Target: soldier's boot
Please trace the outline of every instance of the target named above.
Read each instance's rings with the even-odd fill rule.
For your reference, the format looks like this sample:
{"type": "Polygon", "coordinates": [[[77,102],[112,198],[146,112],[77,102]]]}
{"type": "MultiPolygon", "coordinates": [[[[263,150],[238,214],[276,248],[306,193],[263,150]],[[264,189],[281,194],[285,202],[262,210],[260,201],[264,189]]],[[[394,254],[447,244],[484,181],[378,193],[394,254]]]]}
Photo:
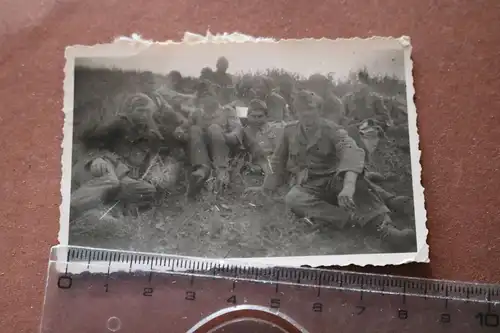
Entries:
{"type": "Polygon", "coordinates": [[[187,197],[192,199],[199,193],[210,174],[210,167],[206,165],[201,165],[194,171],[190,174],[188,185],[187,193],[187,197]]]}
{"type": "Polygon", "coordinates": [[[409,228],[399,229],[395,227],[389,215],[388,214],[384,214],[376,218],[375,225],[377,229],[380,233],[383,241],[391,252],[406,252],[416,250],[416,234],[414,230],[409,228]]]}
{"type": "Polygon", "coordinates": [[[70,230],[73,235],[81,235],[101,237],[101,236],[108,237],[116,234],[120,229],[120,220],[112,215],[112,207],[103,207],[105,208],[91,209],[77,215],[73,215],[69,225],[71,225],[70,230]]]}
{"type": "Polygon", "coordinates": [[[405,196],[395,196],[387,199],[385,202],[386,205],[392,212],[404,214],[412,214],[413,208],[412,201],[411,197],[405,196]]]}
{"type": "Polygon", "coordinates": [[[369,180],[376,183],[379,182],[384,181],[385,179],[385,178],[381,173],[368,171],[368,172],[365,173],[365,177],[369,180]]]}
{"type": "Polygon", "coordinates": [[[215,187],[214,189],[215,193],[223,193],[223,192],[228,186],[230,182],[230,174],[228,168],[224,167],[218,167],[216,171],[216,182],[215,187]]]}

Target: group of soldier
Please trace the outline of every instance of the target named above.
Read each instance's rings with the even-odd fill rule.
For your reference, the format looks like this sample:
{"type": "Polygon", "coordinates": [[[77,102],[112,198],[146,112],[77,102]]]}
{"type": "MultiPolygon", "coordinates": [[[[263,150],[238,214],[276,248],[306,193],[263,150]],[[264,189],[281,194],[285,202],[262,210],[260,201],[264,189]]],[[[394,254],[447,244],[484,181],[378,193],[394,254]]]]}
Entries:
{"type": "Polygon", "coordinates": [[[208,179],[214,179],[214,191],[221,192],[231,184],[232,161],[237,157],[246,156],[264,175],[263,185],[244,190],[270,198],[282,186],[289,186],[284,201],[288,209],[306,222],[327,224],[340,229],[355,225],[373,229],[392,251],[405,251],[415,243],[415,231],[411,228],[398,228],[391,222],[391,210],[408,208],[409,199],[384,190],[375,180],[379,175],[369,172],[366,167],[374,146],[370,144],[377,141],[387,122],[388,112],[352,107],[348,110],[347,103],[334,95],[322,76],[312,76],[308,88],[292,86],[273,86],[272,80],[264,76],[254,77],[244,76],[237,82],[227,71],[229,65],[226,58],[222,57],[217,60],[216,70],[207,67],[202,70],[194,91],[187,91],[183,84],[184,79],[179,72],[171,71],[165,84],[155,90],[131,94],[109,120],[87,127],[76,140],[83,146],[72,166],[71,224],[88,218],[102,224],[113,218],[113,207],[147,209],[178,186],[179,176],[187,167],[187,198],[195,198],[202,190],[208,179]],[[371,129],[375,133],[371,140],[363,136],[365,127],[368,138],[371,129]]]}

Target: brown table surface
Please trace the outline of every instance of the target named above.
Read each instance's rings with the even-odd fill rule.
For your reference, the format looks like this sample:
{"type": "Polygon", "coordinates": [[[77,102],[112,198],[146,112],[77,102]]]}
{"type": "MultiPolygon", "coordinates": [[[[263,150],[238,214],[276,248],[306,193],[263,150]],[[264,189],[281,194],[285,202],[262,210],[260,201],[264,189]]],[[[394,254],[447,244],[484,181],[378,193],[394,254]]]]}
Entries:
{"type": "Polygon", "coordinates": [[[141,33],[145,38],[160,40],[181,38],[186,30],[203,34],[209,27],[212,32],[242,32],[254,35],[294,38],[309,37],[399,36],[404,34],[411,36],[414,49],[414,71],[424,186],[427,204],[431,263],[382,268],[372,271],[440,278],[496,282],[500,281],[500,217],[500,35],[498,31],[500,4],[498,0],[463,0],[447,1],[425,0],[338,0],[334,1],[282,0],[217,0],[81,1],[26,0],[22,1],[0,1],[0,206],[0,326],[3,333],[37,332],[43,296],[48,249],[57,242],[61,168],[60,163],[63,115],[62,111],[64,47],[71,44],[91,44],[111,41],[115,36],[141,33]]]}

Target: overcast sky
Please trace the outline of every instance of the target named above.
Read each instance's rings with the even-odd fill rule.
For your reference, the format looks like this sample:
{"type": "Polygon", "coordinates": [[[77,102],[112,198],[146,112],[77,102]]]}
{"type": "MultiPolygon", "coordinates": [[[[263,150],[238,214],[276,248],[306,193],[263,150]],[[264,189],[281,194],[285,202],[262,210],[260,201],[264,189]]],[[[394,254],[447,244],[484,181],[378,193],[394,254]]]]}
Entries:
{"type": "Polygon", "coordinates": [[[76,58],[75,65],[97,68],[107,68],[112,67],[127,70],[146,70],[161,74],[165,74],[172,70],[177,70],[187,76],[198,76],[202,68],[208,66],[214,68],[218,57],[225,56],[229,61],[229,72],[233,73],[263,70],[272,67],[280,68],[307,76],[316,73],[326,74],[330,72],[335,73],[335,79],[345,79],[351,70],[358,70],[366,67],[371,74],[395,76],[404,80],[404,51],[397,41],[385,40],[357,40],[327,41],[304,40],[299,42],[261,43],[239,43],[182,45],[178,44],[170,45],[156,45],[139,52],[135,48],[132,53],[129,47],[128,51],[108,48],[104,49],[94,48],[78,54],[86,58],[76,58]]]}

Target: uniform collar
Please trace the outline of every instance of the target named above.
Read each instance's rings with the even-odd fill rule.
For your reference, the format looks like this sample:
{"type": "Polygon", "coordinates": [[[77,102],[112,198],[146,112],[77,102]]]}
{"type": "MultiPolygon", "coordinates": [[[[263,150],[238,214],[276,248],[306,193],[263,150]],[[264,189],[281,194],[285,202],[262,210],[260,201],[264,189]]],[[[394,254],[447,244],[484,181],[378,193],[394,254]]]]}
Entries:
{"type": "Polygon", "coordinates": [[[298,129],[299,133],[298,134],[299,142],[303,145],[307,146],[307,150],[313,146],[321,139],[322,133],[322,128],[321,124],[317,124],[316,129],[315,128],[313,133],[306,134],[306,130],[304,126],[300,123],[299,124],[298,129]]]}

